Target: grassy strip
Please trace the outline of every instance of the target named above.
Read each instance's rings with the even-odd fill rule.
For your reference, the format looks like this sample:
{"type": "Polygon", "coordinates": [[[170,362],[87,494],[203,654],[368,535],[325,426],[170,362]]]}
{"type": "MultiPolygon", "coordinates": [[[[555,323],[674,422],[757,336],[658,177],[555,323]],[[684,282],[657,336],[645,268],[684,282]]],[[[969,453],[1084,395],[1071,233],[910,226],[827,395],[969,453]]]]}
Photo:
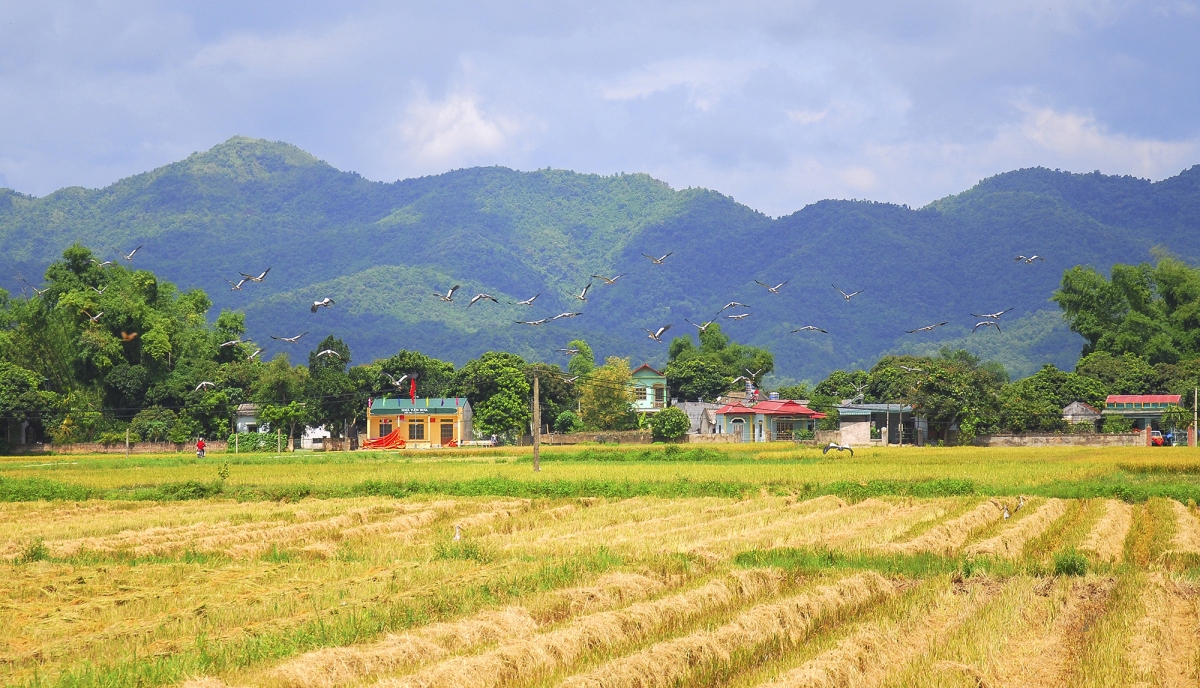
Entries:
{"type": "Polygon", "coordinates": [[[821,548],[776,548],[764,550],[752,550],[740,553],[734,559],[735,565],[751,568],[770,566],[809,575],[827,573],[832,570],[860,571],[871,570],[886,576],[904,576],[912,578],[927,578],[933,576],[960,573],[967,576],[980,571],[995,575],[1011,575],[1023,569],[1018,563],[1006,560],[985,558],[973,559],[961,556],[948,557],[926,552],[908,554],[856,551],[846,552],[821,548]]]}
{"type": "Polygon", "coordinates": [[[0,477],[0,502],[41,501],[81,501],[102,496],[100,492],[90,488],[62,482],[35,478],[9,479],[0,477]]]}
{"type": "Polygon", "coordinates": [[[587,575],[604,572],[623,563],[619,557],[603,548],[592,553],[564,558],[524,575],[498,579],[465,588],[448,588],[423,597],[373,605],[354,610],[326,610],[304,625],[219,641],[208,640],[201,634],[191,646],[167,656],[134,656],[106,665],[91,665],[65,671],[53,679],[36,679],[25,684],[26,688],[53,686],[61,688],[89,688],[129,686],[154,686],[178,683],[190,676],[214,675],[263,662],[276,660],[321,647],[342,646],[367,641],[386,633],[471,614],[484,608],[509,603],[523,595],[555,589],[576,583],[587,575]]]}

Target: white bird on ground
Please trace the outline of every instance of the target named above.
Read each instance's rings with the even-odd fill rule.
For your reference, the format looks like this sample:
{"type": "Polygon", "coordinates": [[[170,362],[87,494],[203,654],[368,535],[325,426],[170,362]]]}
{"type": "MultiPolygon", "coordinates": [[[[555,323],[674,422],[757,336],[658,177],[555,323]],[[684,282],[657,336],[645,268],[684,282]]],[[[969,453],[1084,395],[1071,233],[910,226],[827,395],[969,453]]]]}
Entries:
{"type": "Polygon", "coordinates": [[[987,320],[976,323],[972,331],[972,334],[981,327],[995,327],[999,333],[1002,330],[997,322],[993,320],[987,320]]]}
{"type": "Polygon", "coordinates": [[[122,258],[131,263],[134,256],[142,247],[142,245],[140,245],[134,249],[127,254],[121,252],[122,258]]]}
{"type": "Polygon", "coordinates": [[[738,307],[745,308],[751,307],[747,304],[735,301],[731,301],[721,308],[718,314],[726,309],[738,307]]]}
{"type": "Polygon", "coordinates": [[[334,350],[330,349],[326,349],[319,352],[315,355],[318,357],[331,356],[329,355],[335,356],[340,359],[342,358],[341,354],[334,350]]]}
{"type": "Polygon", "coordinates": [[[259,348],[246,358],[249,361],[255,358],[265,350],[263,348],[259,348]]]}
{"type": "Polygon", "coordinates": [[[756,279],[755,282],[761,286],[767,289],[768,292],[779,295],[779,289],[788,283],[788,280],[778,284],[773,287],[756,279]]]}
{"type": "Polygon", "coordinates": [[[590,281],[583,289],[580,294],[574,296],[577,299],[586,302],[587,300],[587,294],[593,284],[590,281]]]}
{"type": "Polygon", "coordinates": [[[201,381],[196,387],[194,391],[198,391],[204,388],[209,387],[215,387],[214,383],[210,381],[201,381]]]}
{"type": "Polygon", "coordinates": [[[1027,257],[1023,255],[1019,255],[1013,260],[1018,261],[1023,261],[1027,264],[1030,264],[1037,260],[1045,262],[1045,258],[1037,254],[1027,257]]]}
{"type": "Polygon", "coordinates": [[[615,284],[617,280],[624,275],[619,274],[611,278],[599,275],[591,275],[592,278],[597,279],[601,279],[606,285],[610,285],[615,284]]]}
{"type": "Polygon", "coordinates": [[[513,302],[512,301],[513,305],[522,305],[531,306],[536,299],[540,296],[540,293],[526,300],[521,301],[513,302]]]}
{"type": "Polygon", "coordinates": [[[842,445],[832,442],[831,442],[822,449],[822,453],[825,454],[831,449],[837,450],[838,452],[845,451],[849,451],[852,458],[854,454],[852,447],[848,445],[842,445]]]}
{"type": "Polygon", "coordinates": [[[651,260],[653,264],[658,265],[662,265],[667,257],[671,256],[674,252],[669,252],[658,258],[656,258],[644,253],[640,254],[651,260]]]}
{"type": "Polygon", "coordinates": [[[312,313],[316,313],[320,307],[324,307],[328,308],[335,304],[334,300],[330,299],[328,296],[319,301],[314,301],[310,309],[312,313]]]}
{"type": "Polygon", "coordinates": [[[864,290],[860,290],[849,293],[847,293],[836,287],[836,285],[830,285],[841,294],[846,301],[850,301],[852,297],[853,297],[861,293],[864,290]]]}
{"type": "Polygon", "coordinates": [[[1019,511],[1023,507],[1025,503],[1025,499],[1023,495],[1020,495],[1015,510],[1019,511]]]}
{"type": "Polygon", "coordinates": [[[581,312],[564,312],[550,318],[551,321],[556,320],[562,318],[572,318],[578,316],[582,314],[581,312]]]}
{"type": "Polygon", "coordinates": [[[101,262],[93,258],[91,262],[95,263],[98,267],[102,268],[109,265],[113,265],[115,261],[107,261],[101,262]]]}
{"type": "Polygon", "coordinates": [[[543,318],[543,319],[528,321],[514,321],[515,324],[522,324],[534,326],[538,326],[547,323],[551,319],[543,318]]]}
{"type": "Polygon", "coordinates": [[[231,291],[237,290],[241,290],[243,285],[248,281],[246,278],[243,278],[236,283],[227,279],[225,281],[231,285],[231,291]]]}
{"type": "Polygon", "coordinates": [[[223,348],[236,345],[243,343],[243,340],[239,339],[231,340],[223,343],[219,345],[219,348],[223,348]]]}
{"type": "Polygon", "coordinates": [[[88,311],[84,310],[81,312],[86,315],[90,321],[94,323],[98,323],[100,317],[104,315],[103,310],[95,315],[90,314],[88,311]]]}
{"type": "Polygon", "coordinates": [[[97,293],[97,294],[101,295],[106,291],[109,286],[110,285],[106,285],[102,288],[98,289],[96,287],[92,286],[89,285],[91,289],[97,293]]]}
{"type": "Polygon", "coordinates": [[[1009,509],[1007,505],[1004,505],[1003,512],[1003,518],[1008,520],[1011,516],[1009,509]]]}
{"type": "Polygon", "coordinates": [[[685,317],[685,321],[697,328],[701,332],[706,331],[709,326],[716,320],[711,320],[706,322],[702,325],[692,322],[685,317]]]}
{"type": "Polygon", "coordinates": [[[913,333],[931,331],[948,323],[948,321],[943,321],[935,324],[906,331],[906,333],[913,333]]]}
{"type": "Polygon", "coordinates": [[[389,374],[385,372],[380,373],[388,378],[388,379],[393,386],[399,388],[401,385],[409,376],[408,374],[403,375],[398,379],[393,377],[389,374]]]}
{"type": "Polygon", "coordinates": [[[490,295],[485,293],[479,293],[469,301],[468,308],[472,306],[477,302],[482,300],[486,300],[491,301],[495,303],[499,303],[497,299],[490,295]]]}
{"type": "Polygon", "coordinates": [[[453,539],[455,541],[461,541],[461,529],[462,531],[461,525],[455,524],[455,533],[453,539]]]}
{"type": "Polygon", "coordinates": [[[738,314],[724,316],[729,319],[740,320],[745,318],[750,317],[751,313],[744,313],[738,314]]]}
{"type": "Polygon", "coordinates": [[[828,333],[828,331],[824,329],[815,326],[807,325],[791,331],[793,333],[809,331],[824,333],[828,333]]]}
{"type": "Polygon", "coordinates": [[[307,330],[306,332],[300,334],[292,337],[281,337],[273,336],[269,337],[274,340],[284,341],[290,343],[297,343],[299,339],[308,334],[307,330]]]}
{"type": "Polygon", "coordinates": [[[986,319],[991,320],[995,320],[999,318],[1006,313],[1011,311],[1014,309],[1010,307],[1010,308],[997,312],[993,313],[977,314],[971,313],[972,316],[986,319]]]}
{"type": "Polygon", "coordinates": [[[261,283],[269,272],[271,268],[269,266],[266,270],[262,271],[259,275],[255,276],[244,273],[238,273],[249,281],[257,283],[261,283]]]}
{"type": "Polygon", "coordinates": [[[657,342],[662,344],[661,336],[672,327],[668,324],[659,328],[656,332],[645,328],[642,329],[648,333],[648,337],[657,342]]]}
{"type": "MultiPolygon", "coordinates": [[[[434,293],[434,295],[444,302],[452,302],[454,294],[460,287],[460,286],[456,284],[448,290],[448,291],[445,295],[438,293],[434,293]]],[[[532,302],[532,299],[529,301],[532,302]]]]}

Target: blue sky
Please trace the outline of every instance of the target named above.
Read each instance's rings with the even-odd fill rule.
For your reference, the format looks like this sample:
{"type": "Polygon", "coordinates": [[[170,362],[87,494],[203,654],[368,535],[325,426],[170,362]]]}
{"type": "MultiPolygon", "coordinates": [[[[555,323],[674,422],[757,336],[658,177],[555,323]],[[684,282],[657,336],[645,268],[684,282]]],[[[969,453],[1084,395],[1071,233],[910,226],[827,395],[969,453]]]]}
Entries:
{"type": "Polygon", "coordinates": [[[238,134],[292,142],[340,168],[385,181],[492,163],[523,169],[551,167],[601,173],[646,171],[676,187],[711,187],[772,215],[788,214],[820,198],[863,198],[921,205],[1002,171],[1034,165],[1162,179],[1200,162],[1200,8],[1193,2],[1043,1],[712,2],[420,2],[257,3],[256,2],[0,3],[0,185],[41,196],[65,185],[98,186],[173,161],[238,134]]]}

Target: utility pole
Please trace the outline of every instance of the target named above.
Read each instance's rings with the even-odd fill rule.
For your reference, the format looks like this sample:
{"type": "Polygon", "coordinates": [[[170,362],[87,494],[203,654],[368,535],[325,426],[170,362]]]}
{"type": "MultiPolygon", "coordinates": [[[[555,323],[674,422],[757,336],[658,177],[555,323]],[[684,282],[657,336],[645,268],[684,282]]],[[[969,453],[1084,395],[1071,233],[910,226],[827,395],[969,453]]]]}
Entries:
{"type": "Polygon", "coordinates": [[[535,372],[533,384],[532,409],[533,421],[533,470],[540,473],[540,446],[541,434],[540,413],[539,390],[539,375],[535,372]]]}
{"type": "Polygon", "coordinates": [[[130,431],[127,426],[125,441],[125,458],[128,459],[130,451],[130,431]]]}

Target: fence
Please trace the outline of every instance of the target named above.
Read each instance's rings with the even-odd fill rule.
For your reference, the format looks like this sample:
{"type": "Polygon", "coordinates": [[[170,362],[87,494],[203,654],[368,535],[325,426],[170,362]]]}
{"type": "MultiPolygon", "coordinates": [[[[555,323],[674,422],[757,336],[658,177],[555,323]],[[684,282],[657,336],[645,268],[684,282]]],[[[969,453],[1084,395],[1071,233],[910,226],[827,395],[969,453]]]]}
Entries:
{"type": "Polygon", "coordinates": [[[1145,432],[1131,432],[1114,434],[1036,434],[1014,435],[997,434],[993,435],[982,435],[975,438],[972,444],[976,446],[991,447],[1032,447],[1055,446],[1087,446],[1094,447],[1117,446],[1146,446],[1145,432]]]}
{"type": "MultiPolygon", "coordinates": [[[[61,445],[51,444],[44,445],[45,451],[54,454],[125,454],[126,448],[124,443],[107,445],[99,443],[73,443],[61,445]]],[[[194,452],[196,447],[193,443],[149,442],[140,442],[129,445],[129,454],[156,454],[194,452]]],[[[206,442],[206,452],[210,453],[225,452],[227,444],[225,441],[217,441],[206,442]]]]}
{"type": "Polygon", "coordinates": [[[689,443],[707,444],[728,443],[740,443],[742,440],[742,435],[734,433],[723,434],[704,434],[696,433],[685,435],[685,441],[689,443]]]}
{"type": "Polygon", "coordinates": [[[620,444],[650,444],[653,440],[651,431],[633,430],[631,431],[610,431],[567,433],[550,433],[542,435],[541,442],[546,445],[571,445],[583,443],[620,444]]]}

